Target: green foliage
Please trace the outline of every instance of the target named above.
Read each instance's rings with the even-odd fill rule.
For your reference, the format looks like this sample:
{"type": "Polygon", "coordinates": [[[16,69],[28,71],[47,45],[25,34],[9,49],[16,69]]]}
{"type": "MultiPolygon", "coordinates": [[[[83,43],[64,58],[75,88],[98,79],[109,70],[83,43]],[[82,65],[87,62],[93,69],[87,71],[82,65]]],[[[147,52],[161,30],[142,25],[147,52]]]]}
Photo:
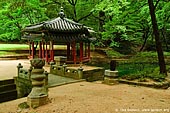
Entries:
{"type": "MultiPolygon", "coordinates": [[[[99,18],[102,19],[99,21],[104,21],[103,26],[104,30],[102,31],[101,32],[102,38],[98,38],[99,43],[97,43],[97,45],[106,46],[112,47],[122,53],[121,49],[122,51],[123,49],[123,53],[126,53],[132,52],[133,49],[142,45],[145,47],[146,43],[149,49],[155,43],[152,36],[152,29],[151,25],[152,25],[147,1],[145,0],[138,2],[126,0],[103,0],[93,9],[97,15],[101,11],[105,12],[104,13],[103,17],[99,18]],[[124,50],[127,50],[127,52],[124,52],[124,50]],[[147,43],[148,41],[152,43],[147,43]]],[[[170,29],[170,18],[169,20],[170,14],[169,10],[170,4],[169,6],[170,3],[166,1],[156,1],[154,2],[155,6],[155,9],[160,30],[162,30],[162,33],[160,33],[163,39],[161,40],[167,44],[170,42],[169,38],[167,38],[169,34],[168,29],[170,29]]],[[[168,46],[166,45],[166,46],[168,50],[168,46]]]]}
{"type": "Polygon", "coordinates": [[[167,72],[170,73],[170,65],[167,65],[166,68],[167,72]]]}
{"type": "Polygon", "coordinates": [[[151,62],[149,63],[148,61],[147,63],[145,62],[141,63],[143,62],[137,62],[133,63],[135,62],[131,63],[133,62],[125,64],[124,63],[119,66],[118,68],[120,77],[128,80],[133,80],[138,79],[138,80],[143,82],[148,80],[146,79],[152,79],[154,81],[161,82],[165,80],[166,76],[167,75],[161,74],[159,73],[159,69],[158,64],[155,63],[155,64],[151,62]],[[122,66],[123,65],[125,66],[122,66]]]}
{"type": "MultiPolygon", "coordinates": [[[[53,0],[0,0],[0,41],[15,41],[21,39],[21,31],[25,26],[36,23],[41,22],[45,20],[57,17],[61,6],[64,7],[64,12],[65,10],[66,17],[86,25],[93,28],[97,32],[95,45],[100,46],[108,46],[114,48],[115,50],[125,54],[132,53],[134,48],[138,47],[136,50],[144,43],[146,38],[148,44],[147,49],[152,47],[154,42],[152,35],[151,20],[149,13],[148,5],[146,0],[141,1],[137,2],[133,0],[76,0],[69,0],[53,0]],[[103,12],[102,16],[99,12],[103,12]]],[[[159,27],[161,36],[165,38],[161,40],[169,44],[170,40],[168,37],[170,34],[168,30],[170,29],[170,12],[169,8],[170,6],[170,2],[160,0],[155,9],[159,27]]],[[[156,4],[156,0],[154,4],[156,4]]]]}
{"type": "MultiPolygon", "coordinates": [[[[126,79],[131,80],[138,79],[140,81],[147,81],[147,79],[152,79],[154,81],[161,82],[165,80],[166,76],[165,74],[160,74],[159,69],[159,67],[157,57],[157,53],[155,52],[141,52],[131,58],[129,61],[125,62],[120,62],[119,66],[118,67],[119,73],[121,77],[126,79]]],[[[164,52],[165,56],[170,56],[170,53],[168,52],[164,52]]]]}
{"type": "Polygon", "coordinates": [[[105,50],[105,51],[108,57],[119,57],[124,56],[118,52],[113,50],[114,49],[109,49],[105,50]]]}
{"type": "Polygon", "coordinates": [[[131,9],[131,7],[130,2],[129,2],[126,0],[114,0],[116,1],[108,0],[104,0],[98,5],[96,5],[95,9],[97,13],[102,10],[105,12],[105,25],[103,26],[105,29],[104,33],[103,31],[102,34],[102,40],[107,41],[109,40],[110,41],[109,46],[112,47],[122,47],[128,44],[131,45],[130,43],[132,43],[136,41],[136,38],[141,37],[143,33],[141,32],[141,28],[142,26],[140,22],[141,20],[140,16],[136,13],[131,13],[136,9],[131,9]],[[122,44],[124,45],[121,45],[122,44]]]}
{"type": "Polygon", "coordinates": [[[17,106],[21,109],[26,109],[31,107],[26,103],[28,102],[24,102],[22,103],[21,103],[17,106]]]}
{"type": "Polygon", "coordinates": [[[4,1],[0,1],[0,5],[4,7],[0,8],[0,26],[1,24],[0,33],[0,40],[3,41],[11,41],[20,40],[21,38],[21,32],[22,28],[23,28],[27,25],[32,24],[43,21],[43,20],[47,19],[46,15],[45,14],[45,8],[43,8],[41,7],[42,3],[38,0],[29,0],[19,1],[21,0],[16,1],[12,1],[8,2],[8,0],[4,1]]]}

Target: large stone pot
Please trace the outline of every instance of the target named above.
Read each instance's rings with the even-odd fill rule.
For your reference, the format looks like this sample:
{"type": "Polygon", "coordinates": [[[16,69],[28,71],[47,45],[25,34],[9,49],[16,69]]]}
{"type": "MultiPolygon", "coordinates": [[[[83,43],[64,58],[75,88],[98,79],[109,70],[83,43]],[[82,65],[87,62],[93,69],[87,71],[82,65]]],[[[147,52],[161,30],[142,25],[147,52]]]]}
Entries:
{"type": "Polygon", "coordinates": [[[33,68],[32,72],[31,73],[31,77],[32,85],[33,87],[31,92],[28,96],[27,100],[29,105],[34,108],[35,107],[36,107],[46,104],[48,99],[48,91],[46,87],[45,88],[46,82],[45,84],[46,74],[45,76],[43,67],[45,64],[45,60],[39,58],[35,58],[35,59],[30,60],[31,65],[33,68]]]}
{"type": "Polygon", "coordinates": [[[40,58],[36,58],[31,60],[30,61],[32,67],[33,65],[34,69],[42,69],[42,68],[45,64],[45,60],[44,60],[40,58]]]}

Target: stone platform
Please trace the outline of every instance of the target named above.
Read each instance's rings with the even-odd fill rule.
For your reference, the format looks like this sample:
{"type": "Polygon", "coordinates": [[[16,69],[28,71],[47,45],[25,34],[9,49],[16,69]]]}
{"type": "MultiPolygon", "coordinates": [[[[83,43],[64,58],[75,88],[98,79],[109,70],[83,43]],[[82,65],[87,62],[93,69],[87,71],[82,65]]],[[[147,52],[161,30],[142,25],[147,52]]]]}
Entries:
{"type": "Polygon", "coordinates": [[[65,65],[60,66],[56,65],[51,65],[50,69],[50,73],[52,74],[61,76],[66,77],[77,79],[77,80],[84,79],[87,81],[90,81],[103,80],[104,76],[104,68],[100,67],[90,66],[86,65],[82,65],[78,64],[80,65],[67,65],[69,66],[65,65]]]}

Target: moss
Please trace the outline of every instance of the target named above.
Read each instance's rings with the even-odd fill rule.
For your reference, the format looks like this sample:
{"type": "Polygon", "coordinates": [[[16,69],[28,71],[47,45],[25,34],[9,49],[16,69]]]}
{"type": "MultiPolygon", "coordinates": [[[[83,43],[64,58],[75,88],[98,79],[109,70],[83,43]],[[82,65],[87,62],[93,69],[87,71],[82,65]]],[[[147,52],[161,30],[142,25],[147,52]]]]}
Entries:
{"type": "Polygon", "coordinates": [[[26,109],[30,107],[27,103],[28,102],[24,102],[22,103],[21,103],[17,106],[21,109],[26,109]]]}

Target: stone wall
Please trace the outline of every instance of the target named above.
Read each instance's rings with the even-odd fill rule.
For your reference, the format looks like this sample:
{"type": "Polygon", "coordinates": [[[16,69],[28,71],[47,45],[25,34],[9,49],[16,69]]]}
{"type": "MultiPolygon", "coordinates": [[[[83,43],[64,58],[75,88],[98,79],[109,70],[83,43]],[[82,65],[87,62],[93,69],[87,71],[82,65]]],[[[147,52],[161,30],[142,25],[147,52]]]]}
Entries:
{"type": "Polygon", "coordinates": [[[31,91],[32,87],[31,81],[27,79],[19,77],[14,77],[17,91],[17,95],[19,99],[20,98],[27,96],[31,91]]]}
{"type": "Polygon", "coordinates": [[[70,77],[71,78],[78,79],[82,79],[82,78],[78,69],[74,69],[68,68],[69,67],[62,65],[64,66],[52,65],[51,65],[50,69],[50,73],[53,74],[60,76],[70,77]]]}
{"type": "Polygon", "coordinates": [[[30,75],[31,75],[29,70],[25,69],[23,69],[21,65],[20,63],[18,67],[17,65],[18,69],[18,76],[16,77],[14,77],[15,82],[17,91],[17,94],[18,98],[25,97],[26,96],[31,92],[32,88],[32,84],[30,79],[30,75]]]}

